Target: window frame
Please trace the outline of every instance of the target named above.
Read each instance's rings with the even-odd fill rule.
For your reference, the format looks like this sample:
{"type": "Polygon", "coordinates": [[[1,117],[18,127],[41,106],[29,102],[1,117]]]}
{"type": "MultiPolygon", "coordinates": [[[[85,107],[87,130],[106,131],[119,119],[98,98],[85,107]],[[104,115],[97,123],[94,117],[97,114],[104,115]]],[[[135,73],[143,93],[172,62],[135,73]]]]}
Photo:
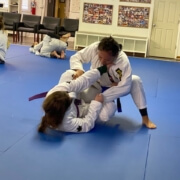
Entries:
{"type": "MultiPolygon", "coordinates": [[[[31,5],[31,0],[21,0],[21,9],[20,7],[22,13],[23,12],[30,12],[31,10],[30,3],[31,5]],[[28,5],[26,7],[28,8],[23,8],[23,1],[28,1],[28,3],[25,3],[28,5]]],[[[0,9],[5,10],[7,10],[8,12],[9,6],[9,1],[7,0],[0,0],[0,3],[3,3],[5,5],[1,8],[0,9]]]]}
{"type": "Polygon", "coordinates": [[[0,0],[0,3],[4,4],[2,8],[0,9],[8,9],[8,1],[6,0],[0,0]]]}
{"type": "Polygon", "coordinates": [[[31,0],[27,0],[26,1],[28,1],[27,6],[27,10],[25,7],[23,10],[23,4],[22,6],[23,2],[24,1],[26,0],[23,0],[22,0],[21,5],[21,11],[24,12],[30,12],[31,10],[30,6],[31,0]]]}

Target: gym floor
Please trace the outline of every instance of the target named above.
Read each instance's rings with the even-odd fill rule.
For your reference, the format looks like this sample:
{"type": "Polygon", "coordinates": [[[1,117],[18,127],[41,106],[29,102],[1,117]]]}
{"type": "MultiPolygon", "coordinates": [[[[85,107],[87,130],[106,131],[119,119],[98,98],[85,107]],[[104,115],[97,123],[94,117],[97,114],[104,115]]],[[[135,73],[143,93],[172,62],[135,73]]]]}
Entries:
{"type": "MultiPolygon", "coordinates": [[[[141,125],[141,117],[130,95],[121,98],[122,108],[122,113],[117,112],[113,118],[107,123],[96,123],[95,128],[88,133],[79,134],[71,133],[62,133],[55,131],[50,131],[46,134],[37,133],[37,128],[43,114],[42,107],[43,98],[28,102],[28,98],[34,95],[48,90],[58,83],[59,78],[62,73],[69,68],[69,57],[77,52],[71,50],[67,50],[66,59],[62,60],[37,56],[29,52],[29,44],[11,44],[7,52],[6,61],[5,65],[0,65],[0,170],[0,177],[4,180],[37,180],[41,179],[46,180],[111,180],[172,180],[180,180],[180,173],[179,169],[180,165],[180,113],[179,109],[180,105],[180,85],[179,81],[180,73],[180,62],[175,62],[133,57],[129,57],[133,70],[133,74],[139,75],[143,81],[147,99],[149,115],[152,121],[156,123],[158,129],[150,130],[141,125]]],[[[88,70],[90,65],[86,64],[84,70],[88,70]]]]}

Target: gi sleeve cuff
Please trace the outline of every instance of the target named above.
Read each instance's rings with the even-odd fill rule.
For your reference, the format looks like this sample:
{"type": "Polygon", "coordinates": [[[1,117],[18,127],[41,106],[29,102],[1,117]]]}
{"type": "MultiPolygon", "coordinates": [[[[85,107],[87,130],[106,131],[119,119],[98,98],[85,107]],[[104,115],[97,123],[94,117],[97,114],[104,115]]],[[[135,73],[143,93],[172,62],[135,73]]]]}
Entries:
{"type": "Polygon", "coordinates": [[[101,75],[102,75],[102,74],[107,72],[107,66],[105,65],[103,66],[102,66],[96,69],[100,70],[99,71],[101,75]]]}

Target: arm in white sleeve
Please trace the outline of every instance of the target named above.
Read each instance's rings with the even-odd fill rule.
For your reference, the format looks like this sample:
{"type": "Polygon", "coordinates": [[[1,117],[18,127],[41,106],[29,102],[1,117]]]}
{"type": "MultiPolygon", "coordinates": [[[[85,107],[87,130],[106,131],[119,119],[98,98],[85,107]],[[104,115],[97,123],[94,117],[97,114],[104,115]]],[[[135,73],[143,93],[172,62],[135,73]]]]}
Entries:
{"type": "Polygon", "coordinates": [[[93,61],[93,56],[94,58],[97,54],[97,49],[99,42],[96,42],[87,47],[79,51],[70,58],[70,68],[72,69],[76,69],[76,70],[78,69],[84,71],[83,67],[83,63],[89,63],[92,59],[93,61]]]}
{"type": "Polygon", "coordinates": [[[81,76],[75,80],[71,80],[71,81],[67,83],[68,82],[64,82],[57,85],[52,89],[51,88],[50,93],[57,91],[61,91],[76,92],[80,92],[86,89],[101,77],[100,73],[98,69],[93,69],[91,70],[90,70],[85,73],[81,76]]]}
{"type": "Polygon", "coordinates": [[[118,85],[117,86],[113,86],[108,89],[102,93],[104,97],[104,102],[110,102],[120,97],[122,97],[126,95],[130,92],[131,87],[131,83],[132,79],[129,79],[128,82],[122,82],[118,83],[118,85]]]}
{"type": "Polygon", "coordinates": [[[41,42],[34,46],[34,52],[35,54],[37,50],[38,52],[42,47],[43,46],[43,42],[41,40],[41,42]]]}
{"type": "Polygon", "coordinates": [[[31,53],[34,53],[34,48],[32,47],[30,47],[29,50],[31,53]]]}
{"type": "Polygon", "coordinates": [[[101,103],[97,101],[93,100],[90,104],[87,115],[83,118],[75,118],[67,117],[66,123],[61,127],[59,129],[66,132],[87,132],[94,128],[95,122],[97,119],[99,114],[102,107],[102,103],[101,103]]]}
{"type": "MultiPolygon", "coordinates": [[[[118,83],[117,86],[113,86],[108,89],[107,90],[103,92],[104,100],[104,102],[110,102],[118,98],[119,97],[125,96],[126,95],[130,92],[132,81],[132,74],[131,67],[127,64],[124,68],[123,66],[121,79],[118,83]]],[[[109,72],[114,74],[113,76],[117,78],[118,78],[119,75],[116,72],[116,71],[119,67],[119,65],[117,64],[111,67],[109,72]]]]}
{"type": "Polygon", "coordinates": [[[97,81],[101,76],[101,75],[107,71],[107,67],[105,66],[103,66],[96,69],[92,69],[86,72],[81,76],[79,77],[75,80],[71,80],[68,82],[64,82],[63,79],[68,79],[72,78],[72,70],[68,71],[65,72],[60,79],[59,84],[57,85],[48,92],[48,94],[56,91],[60,91],[77,92],[75,93],[81,92],[89,87],[97,81]]]}
{"type": "Polygon", "coordinates": [[[67,83],[64,85],[66,89],[66,91],[71,92],[81,92],[86,89],[88,88],[97,81],[100,77],[101,76],[99,71],[97,69],[94,69],[90,70],[85,73],[81,76],[75,80],[73,80],[69,83],[67,83]]]}

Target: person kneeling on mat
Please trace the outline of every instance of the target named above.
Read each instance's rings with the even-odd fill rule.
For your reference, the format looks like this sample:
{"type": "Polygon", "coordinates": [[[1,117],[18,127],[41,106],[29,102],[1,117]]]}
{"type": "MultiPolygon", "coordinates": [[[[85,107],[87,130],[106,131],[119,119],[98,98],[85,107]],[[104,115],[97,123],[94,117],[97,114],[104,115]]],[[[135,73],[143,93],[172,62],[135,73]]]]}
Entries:
{"type": "Polygon", "coordinates": [[[41,43],[35,42],[34,42],[32,46],[31,46],[29,50],[33,53],[37,55],[48,57],[56,58],[60,59],[64,59],[65,57],[65,52],[67,48],[68,43],[67,42],[69,38],[71,35],[72,34],[68,33],[60,37],[61,36],[52,33],[48,33],[48,34],[44,36],[43,41],[39,42],[41,43]]]}

